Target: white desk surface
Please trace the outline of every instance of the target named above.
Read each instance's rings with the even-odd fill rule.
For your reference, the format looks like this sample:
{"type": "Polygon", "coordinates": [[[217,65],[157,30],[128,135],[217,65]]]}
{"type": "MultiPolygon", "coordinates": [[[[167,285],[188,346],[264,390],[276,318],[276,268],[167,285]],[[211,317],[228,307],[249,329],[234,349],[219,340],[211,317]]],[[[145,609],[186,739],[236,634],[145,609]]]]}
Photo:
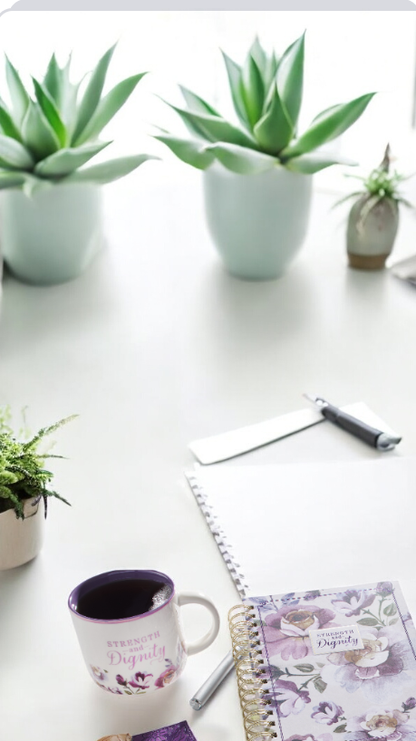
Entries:
{"type": "MultiPolygon", "coordinates": [[[[77,411],[81,417],[55,435],[56,450],[70,459],[56,462],[56,487],[74,506],[51,502],[45,546],[40,556],[27,566],[0,574],[0,736],[7,741],[93,741],[112,732],[137,733],[187,719],[198,741],[244,741],[244,733],[233,674],[202,712],[191,711],[188,700],[230,648],[226,614],[239,598],[207,526],[181,473],[194,462],[186,444],[192,440],[269,418],[303,407],[302,391],[319,392],[338,405],[363,400],[403,436],[399,454],[416,455],[414,384],[416,377],[416,290],[385,272],[363,273],[346,268],[344,210],[328,211],[337,196],[316,194],[308,239],[298,259],[282,280],[265,283],[240,282],[224,273],[206,230],[198,172],[183,168],[179,180],[167,174],[159,184],[150,163],[129,178],[107,187],[105,195],[108,247],[82,278],[62,286],[43,288],[25,286],[5,276],[0,327],[0,400],[17,410],[28,404],[32,430],[77,411]],[[199,590],[214,599],[223,618],[219,637],[208,650],[189,659],[184,675],[171,687],[134,699],[108,696],[93,684],[84,666],[66,604],[70,589],[89,575],[116,568],[154,568],[171,574],[179,591],[199,590]]],[[[327,447],[313,445],[313,428],[237,460],[241,463],[368,457],[378,454],[332,426],[327,447]],[[330,443],[342,436],[342,446],[330,443]]],[[[404,214],[394,256],[397,260],[416,252],[416,219],[404,214]]],[[[186,635],[191,639],[205,629],[205,612],[192,607],[183,609],[186,635]]]]}

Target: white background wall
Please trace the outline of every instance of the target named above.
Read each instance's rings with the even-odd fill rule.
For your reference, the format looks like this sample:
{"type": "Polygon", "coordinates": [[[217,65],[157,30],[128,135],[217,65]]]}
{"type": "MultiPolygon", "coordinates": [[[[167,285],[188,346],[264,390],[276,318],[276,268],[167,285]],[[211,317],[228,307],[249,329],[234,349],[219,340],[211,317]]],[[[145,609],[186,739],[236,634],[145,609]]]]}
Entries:
{"type": "MultiPolygon", "coordinates": [[[[108,74],[108,85],[114,84],[124,76],[148,69],[152,73],[139,86],[125,107],[107,128],[104,137],[117,139],[111,149],[113,154],[156,150],[176,169],[169,152],[147,137],[152,122],[182,132],[181,121],[156,98],[157,94],[179,101],[176,85],[179,81],[212,101],[226,114],[230,113],[225,73],[218,47],[222,48],[237,61],[241,62],[256,32],[264,43],[280,52],[307,28],[304,106],[301,117],[301,129],[323,108],[374,90],[379,92],[361,119],[336,145],[338,151],[360,162],[364,170],[376,165],[381,159],[385,144],[389,141],[397,158],[397,166],[406,173],[416,169],[416,136],[411,127],[415,59],[416,19],[412,12],[230,11],[181,11],[91,12],[9,12],[0,19],[0,44],[27,81],[30,74],[41,76],[54,50],[62,64],[73,49],[73,75],[76,80],[93,67],[99,56],[119,38],[119,44],[108,74]]],[[[327,174],[319,176],[320,182],[345,188],[342,168],[332,168],[327,174]]],[[[0,94],[6,98],[4,72],[0,69],[0,94]]],[[[162,168],[158,168],[157,177],[161,177],[162,168]]],[[[185,166],[178,163],[177,172],[185,166]]]]}

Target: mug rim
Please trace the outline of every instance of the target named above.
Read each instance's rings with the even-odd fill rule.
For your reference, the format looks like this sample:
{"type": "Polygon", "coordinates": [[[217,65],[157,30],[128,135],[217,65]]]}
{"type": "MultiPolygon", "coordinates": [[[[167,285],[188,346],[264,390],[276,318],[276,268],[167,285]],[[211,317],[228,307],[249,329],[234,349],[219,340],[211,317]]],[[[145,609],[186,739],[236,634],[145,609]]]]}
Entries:
{"type": "Polygon", "coordinates": [[[150,616],[164,608],[170,603],[175,594],[175,588],[172,579],[167,575],[162,572],[153,570],[127,569],[118,569],[97,574],[85,580],[72,589],[68,598],[68,607],[71,613],[78,618],[92,623],[111,624],[118,624],[137,620],[150,616]],[[98,586],[115,581],[121,581],[133,578],[139,578],[159,581],[171,587],[171,594],[160,606],[146,612],[125,618],[112,619],[92,618],[81,614],[77,609],[77,603],[79,599],[81,590],[88,585],[98,586]],[[121,574],[124,578],[118,579],[121,574]],[[159,579],[154,577],[162,577],[159,579]]]}

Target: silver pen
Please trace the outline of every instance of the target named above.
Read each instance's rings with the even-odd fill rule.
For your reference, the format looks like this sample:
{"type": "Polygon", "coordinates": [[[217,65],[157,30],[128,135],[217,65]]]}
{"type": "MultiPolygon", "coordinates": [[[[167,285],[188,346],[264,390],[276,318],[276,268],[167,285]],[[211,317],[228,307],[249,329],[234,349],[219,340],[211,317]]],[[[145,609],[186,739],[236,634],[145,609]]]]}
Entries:
{"type": "Polygon", "coordinates": [[[331,404],[321,397],[304,394],[304,397],[316,404],[325,418],[355,436],[366,442],[373,447],[381,451],[391,450],[401,441],[401,437],[395,436],[375,428],[348,414],[331,404]]]}
{"type": "Polygon", "coordinates": [[[200,710],[206,703],[211,696],[229,673],[234,666],[234,663],[232,651],[230,651],[210,676],[195,694],[190,701],[191,707],[195,710],[200,710]]]}

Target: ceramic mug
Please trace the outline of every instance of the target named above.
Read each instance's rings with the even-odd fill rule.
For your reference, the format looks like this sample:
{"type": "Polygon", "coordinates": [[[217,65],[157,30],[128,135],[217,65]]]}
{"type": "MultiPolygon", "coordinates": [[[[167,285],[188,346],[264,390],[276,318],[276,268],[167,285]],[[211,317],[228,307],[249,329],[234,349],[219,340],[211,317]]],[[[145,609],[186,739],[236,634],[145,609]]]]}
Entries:
{"type": "Polygon", "coordinates": [[[174,584],[170,577],[157,571],[141,570],[118,570],[97,575],[83,582],[73,589],[67,601],[85,662],[92,678],[99,687],[112,694],[132,696],[144,694],[164,687],[176,680],[184,670],[187,656],[202,651],[213,642],[219,631],[219,614],[213,603],[204,596],[193,593],[176,594],[174,584]],[[192,603],[204,605],[212,615],[212,624],[208,633],[196,642],[189,644],[184,641],[178,607],[192,603]]]}

